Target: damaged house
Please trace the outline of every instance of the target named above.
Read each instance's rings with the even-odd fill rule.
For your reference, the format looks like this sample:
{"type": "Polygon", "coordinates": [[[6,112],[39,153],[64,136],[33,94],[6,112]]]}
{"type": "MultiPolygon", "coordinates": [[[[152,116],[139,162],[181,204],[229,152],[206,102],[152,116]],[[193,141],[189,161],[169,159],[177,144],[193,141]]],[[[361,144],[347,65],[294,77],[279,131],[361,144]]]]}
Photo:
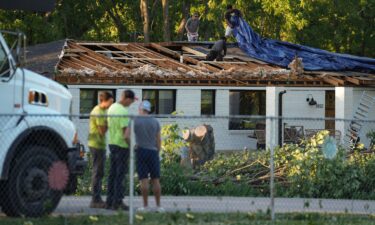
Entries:
{"type": "MultiPolygon", "coordinates": [[[[249,57],[234,45],[229,45],[227,55],[222,62],[206,61],[205,57],[212,43],[206,42],[191,43],[181,42],[143,44],[139,43],[102,43],[67,40],[56,66],[55,80],[67,86],[73,97],[72,114],[88,114],[97,103],[98,92],[102,90],[111,91],[117,99],[124,89],[132,89],[140,99],[148,99],[153,105],[155,114],[170,114],[175,111],[187,116],[206,116],[198,119],[184,120],[169,118],[160,118],[161,123],[179,122],[182,127],[192,127],[203,123],[210,124],[214,130],[216,149],[220,151],[262,147],[266,144],[273,145],[296,140],[291,133],[306,135],[327,128],[341,144],[346,145],[348,141],[359,137],[367,145],[366,132],[374,128],[375,124],[360,124],[360,129],[354,129],[350,123],[342,121],[326,120],[309,121],[305,120],[251,120],[240,116],[301,117],[310,117],[314,118],[333,117],[350,120],[354,118],[363,119],[375,119],[375,74],[355,72],[303,71],[301,62],[297,59],[286,69],[249,57]],[[225,117],[234,115],[238,117],[229,119],[225,117]],[[216,119],[209,116],[221,117],[216,119]]],[[[83,116],[75,121],[82,130],[80,134],[88,130],[88,117],[83,116]]],[[[135,103],[131,108],[131,113],[137,113],[137,107],[135,103]]]]}

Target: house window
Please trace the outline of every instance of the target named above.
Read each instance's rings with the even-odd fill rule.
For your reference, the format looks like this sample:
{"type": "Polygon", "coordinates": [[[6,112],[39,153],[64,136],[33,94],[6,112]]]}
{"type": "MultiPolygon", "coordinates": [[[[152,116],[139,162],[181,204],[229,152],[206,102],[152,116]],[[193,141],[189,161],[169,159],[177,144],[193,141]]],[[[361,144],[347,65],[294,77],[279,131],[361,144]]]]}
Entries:
{"type": "Polygon", "coordinates": [[[89,114],[94,107],[99,103],[99,99],[98,97],[100,92],[103,91],[107,91],[111,93],[114,97],[115,100],[116,98],[116,90],[100,89],[101,90],[95,89],[80,89],[80,114],[89,114]]]}
{"type": "Polygon", "coordinates": [[[215,115],[215,90],[202,90],[201,93],[201,115],[215,115]]]}
{"type": "Polygon", "coordinates": [[[169,114],[173,113],[176,109],[176,91],[174,90],[143,90],[142,94],[143,98],[143,100],[149,100],[152,106],[152,113],[157,114],[169,114]]]}
{"type": "MultiPolygon", "coordinates": [[[[264,116],[266,113],[266,91],[230,91],[230,115],[243,115],[247,116],[258,115],[264,116]]],[[[258,129],[258,127],[264,127],[265,120],[242,118],[232,118],[229,122],[229,130],[249,130],[258,129]]]]}

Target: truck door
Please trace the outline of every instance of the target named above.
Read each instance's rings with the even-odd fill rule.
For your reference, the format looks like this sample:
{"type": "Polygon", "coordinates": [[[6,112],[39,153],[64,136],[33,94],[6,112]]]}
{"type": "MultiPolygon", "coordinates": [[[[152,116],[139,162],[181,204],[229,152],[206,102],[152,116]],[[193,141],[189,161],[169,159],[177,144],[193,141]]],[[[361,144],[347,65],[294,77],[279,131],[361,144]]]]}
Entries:
{"type": "Polygon", "coordinates": [[[11,127],[9,127],[11,121],[15,119],[8,115],[6,116],[1,114],[10,114],[14,113],[15,109],[14,101],[15,89],[15,74],[12,74],[12,69],[9,58],[11,57],[5,48],[2,44],[5,43],[3,38],[0,36],[0,132],[6,129],[11,127]]]}

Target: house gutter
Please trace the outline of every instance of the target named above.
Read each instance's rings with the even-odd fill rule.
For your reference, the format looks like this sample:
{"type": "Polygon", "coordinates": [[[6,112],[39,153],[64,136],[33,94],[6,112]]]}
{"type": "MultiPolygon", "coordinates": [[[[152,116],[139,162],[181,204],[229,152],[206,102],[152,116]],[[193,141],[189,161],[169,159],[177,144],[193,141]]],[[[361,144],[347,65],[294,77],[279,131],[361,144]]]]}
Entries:
{"type": "Polygon", "coordinates": [[[286,90],[279,92],[279,96],[278,113],[279,120],[278,118],[278,142],[279,146],[282,146],[282,123],[283,121],[281,117],[283,116],[283,110],[282,112],[283,104],[283,96],[286,92],[286,90]]]}

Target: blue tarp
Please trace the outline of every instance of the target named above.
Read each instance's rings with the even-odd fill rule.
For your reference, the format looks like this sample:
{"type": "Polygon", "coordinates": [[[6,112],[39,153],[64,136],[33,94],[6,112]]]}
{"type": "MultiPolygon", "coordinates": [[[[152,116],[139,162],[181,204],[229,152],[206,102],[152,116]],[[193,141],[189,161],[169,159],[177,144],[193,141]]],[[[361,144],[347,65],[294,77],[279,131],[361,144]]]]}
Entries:
{"type": "Polygon", "coordinates": [[[303,59],[302,60],[305,70],[342,71],[354,71],[370,73],[375,73],[375,59],[363,57],[359,57],[351,55],[334,53],[319,49],[285,42],[276,40],[261,38],[261,36],[252,30],[252,28],[242,18],[232,17],[231,21],[236,27],[233,32],[233,34],[237,40],[239,47],[249,56],[271,64],[277,65],[286,68],[289,64],[296,56],[303,59]]]}

